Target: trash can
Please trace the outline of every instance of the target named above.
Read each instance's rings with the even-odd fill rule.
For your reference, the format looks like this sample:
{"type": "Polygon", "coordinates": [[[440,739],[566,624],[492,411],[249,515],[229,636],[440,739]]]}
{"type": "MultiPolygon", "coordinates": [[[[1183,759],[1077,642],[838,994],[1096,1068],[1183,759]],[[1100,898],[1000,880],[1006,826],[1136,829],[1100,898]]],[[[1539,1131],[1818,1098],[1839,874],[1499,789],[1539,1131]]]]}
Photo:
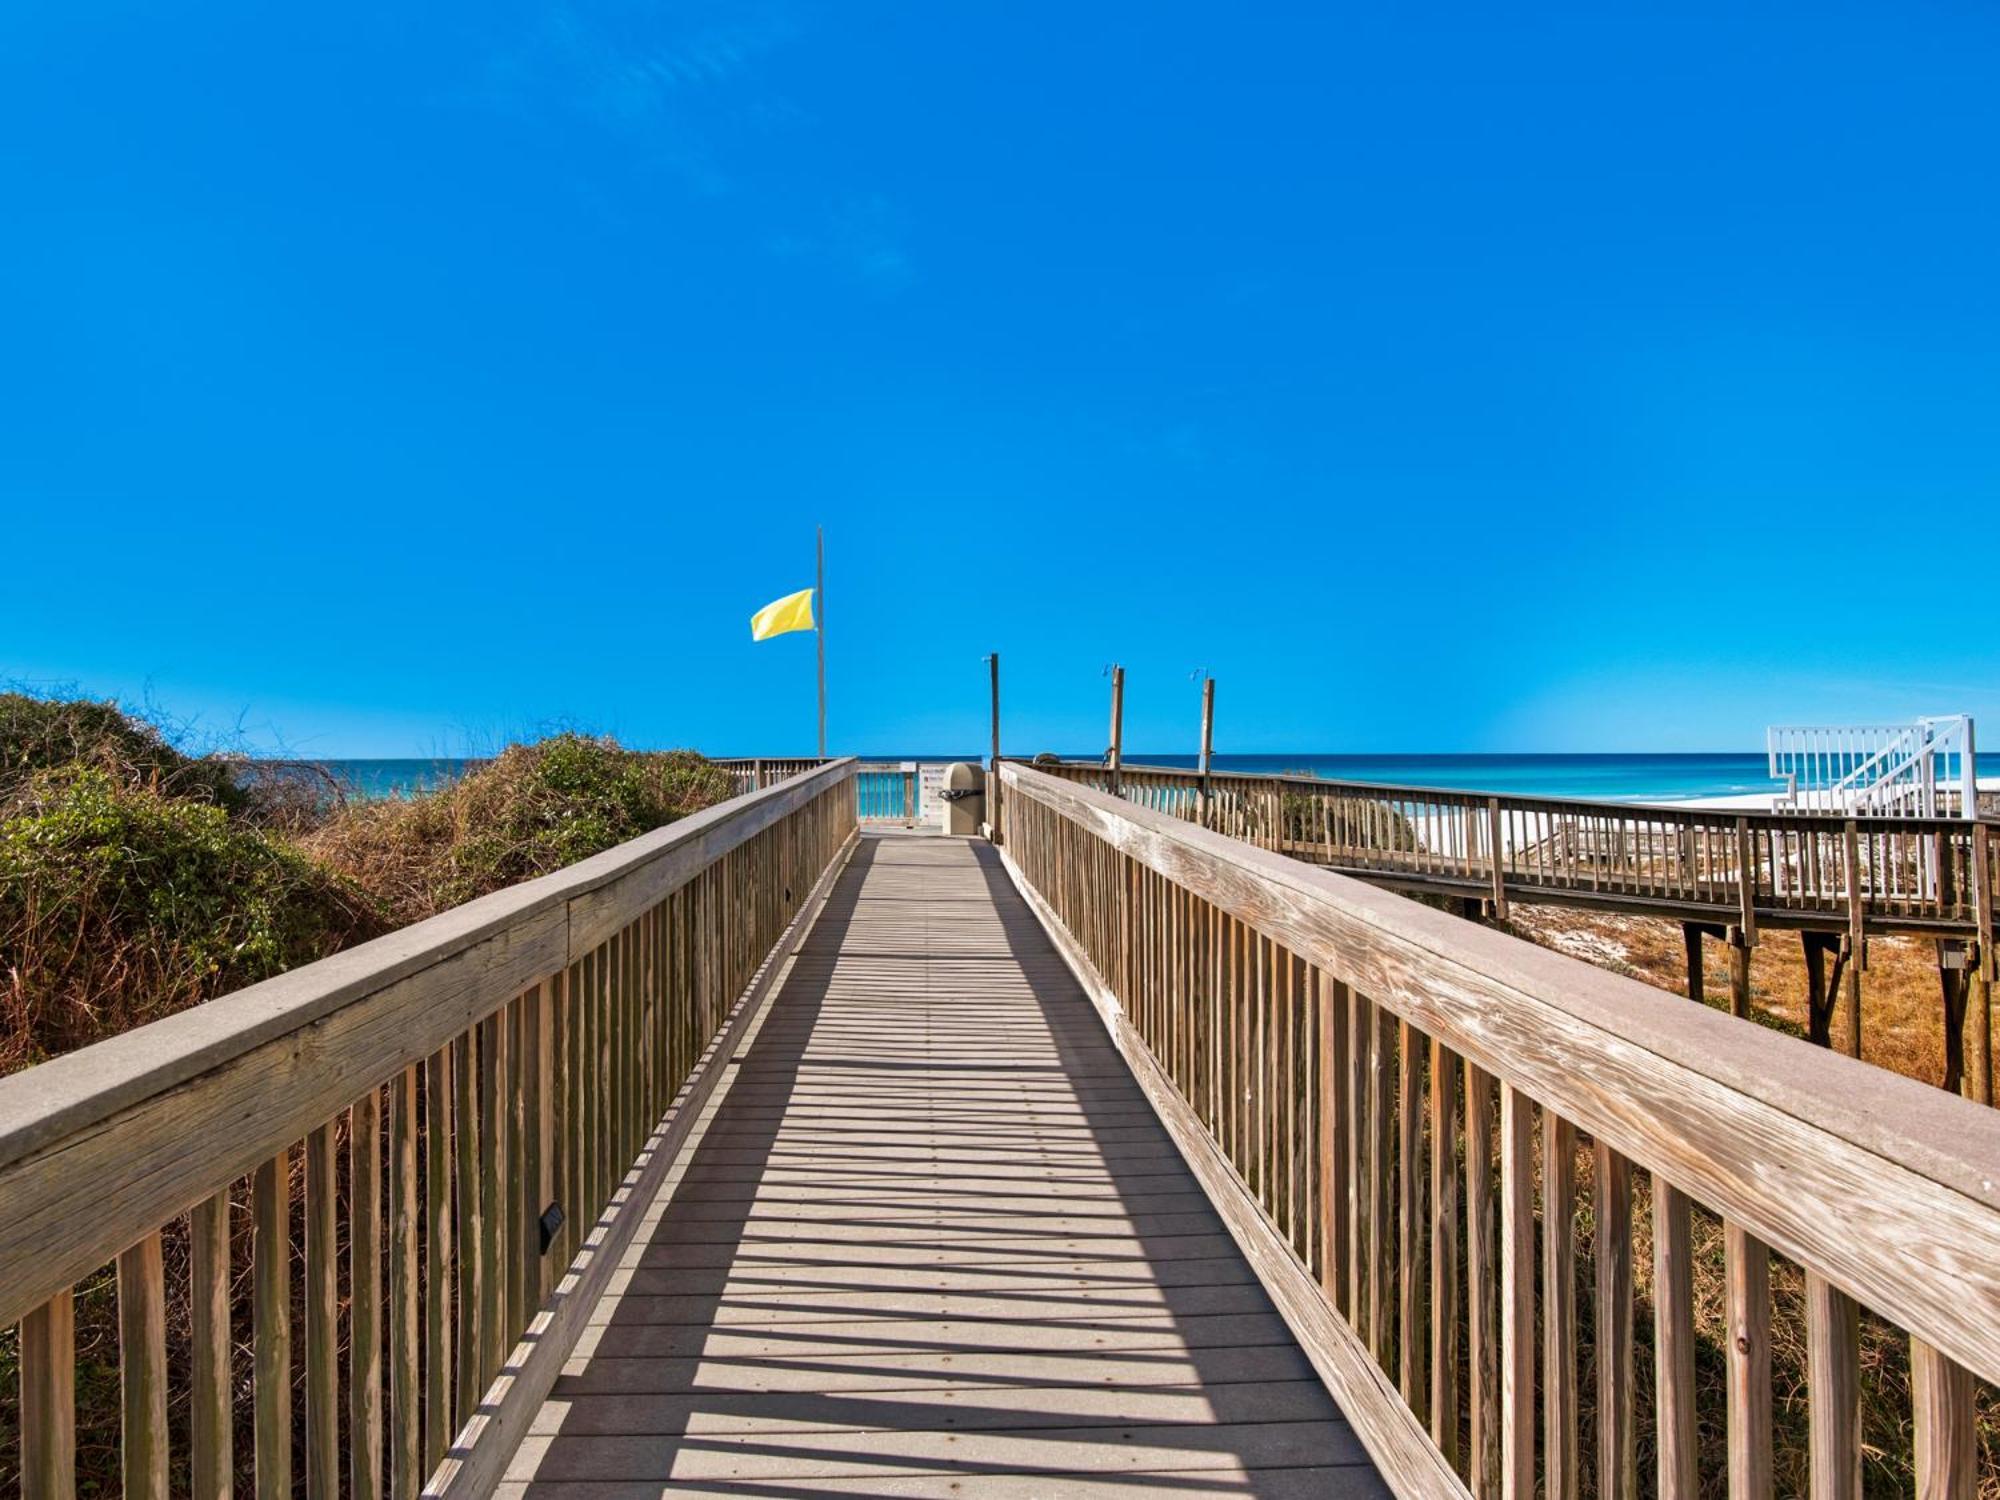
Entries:
{"type": "Polygon", "coordinates": [[[939,794],[944,810],[944,833],[955,836],[973,836],[978,834],[983,819],[984,779],[981,769],[974,765],[962,762],[951,764],[946,768],[939,794]]]}

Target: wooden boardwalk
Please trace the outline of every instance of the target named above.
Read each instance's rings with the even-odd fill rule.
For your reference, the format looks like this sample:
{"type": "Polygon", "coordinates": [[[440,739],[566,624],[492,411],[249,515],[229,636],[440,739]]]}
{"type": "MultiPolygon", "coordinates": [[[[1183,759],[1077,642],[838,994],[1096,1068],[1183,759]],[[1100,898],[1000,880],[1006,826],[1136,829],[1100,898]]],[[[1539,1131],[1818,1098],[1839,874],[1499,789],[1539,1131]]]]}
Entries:
{"type": "Polygon", "coordinates": [[[1125,1496],[1380,1496],[1388,1492],[1103,1031],[1101,1021],[985,844],[933,837],[866,834],[689,1152],[666,1183],[512,1465],[502,1490],[520,1498],[598,1500],[644,1495],[1125,1496]]]}

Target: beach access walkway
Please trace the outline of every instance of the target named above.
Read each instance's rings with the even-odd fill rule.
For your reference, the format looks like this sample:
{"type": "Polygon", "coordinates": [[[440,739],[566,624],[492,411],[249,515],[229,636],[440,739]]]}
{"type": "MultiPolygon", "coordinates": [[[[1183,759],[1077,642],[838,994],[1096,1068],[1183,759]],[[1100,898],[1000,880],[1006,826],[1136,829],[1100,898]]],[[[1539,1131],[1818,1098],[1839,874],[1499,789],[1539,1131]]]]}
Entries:
{"type": "Polygon", "coordinates": [[[1369,1496],[1389,1493],[1108,1037],[1101,1020],[985,842],[867,830],[677,1167],[656,1197],[506,1476],[503,1491],[517,1497],[839,1494],[914,1496],[1369,1496]]]}

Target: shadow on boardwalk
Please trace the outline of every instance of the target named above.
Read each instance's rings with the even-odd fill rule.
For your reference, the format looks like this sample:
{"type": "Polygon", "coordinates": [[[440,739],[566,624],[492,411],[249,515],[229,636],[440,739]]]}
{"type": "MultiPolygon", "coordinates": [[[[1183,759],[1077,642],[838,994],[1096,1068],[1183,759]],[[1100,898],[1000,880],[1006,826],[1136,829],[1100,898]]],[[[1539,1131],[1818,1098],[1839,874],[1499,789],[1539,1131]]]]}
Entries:
{"type": "Polygon", "coordinates": [[[1106,1036],[1097,1016],[985,844],[885,834],[863,839],[692,1154],[654,1210],[515,1463],[505,1489],[535,1499],[660,1495],[1092,1496],[1099,1495],[1375,1496],[1387,1493],[1106,1036]]]}

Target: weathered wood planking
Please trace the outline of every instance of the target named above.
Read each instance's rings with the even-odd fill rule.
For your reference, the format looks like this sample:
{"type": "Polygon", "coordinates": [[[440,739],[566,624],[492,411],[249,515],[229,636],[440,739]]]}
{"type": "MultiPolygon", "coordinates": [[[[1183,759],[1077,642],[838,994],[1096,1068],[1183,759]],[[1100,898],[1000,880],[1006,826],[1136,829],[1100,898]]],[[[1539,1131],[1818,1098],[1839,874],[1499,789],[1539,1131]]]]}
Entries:
{"type": "Polygon", "coordinates": [[[1754,945],[1759,925],[1915,933],[1991,937],[1991,912],[1978,904],[1979,851],[1994,843],[1996,824],[1953,817],[1872,816],[1855,821],[1860,841],[1848,841],[1840,818],[1790,811],[1748,813],[1538,797],[1502,797],[1454,789],[1333,781],[1318,778],[1122,765],[1115,789],[1101,764],[1068,761],[1046,770],[1082,785],[1115,790],[1129,801],[1273,850],[1396,887],[1485,900],[1504,916],[1509,898],[1732,924],[1754,945]]]}
{"type": "MultiPolygon", "coordinates": [[[[991,851],[971,843],[868,836],[711,1115],[671,1199],[637,1195],[644,1226],[510,1473],[509,1495],[617,1479],[654,1491],[905,1492],[985,1496],[1201,1493],[1383,1495],[1384,1489],[1110,1043],[1095,1012],[1023,905],[1005,890],[991,851]]],[[[1268,1254],[1303,1279],[1295,1247],[1270,1234],[1268,1254]]],[[[1176,992],[1188,975],[1163,964],[1152,981],[1176,992]]],[[[1162,1043],[1182,1058],[1193,1055],[1169,1026],[1162,1043]]]]}
{"type": "Polygon", "coordinates": [[[1813,1269],[1981,1376],[2000,1379],[2000,1123],[1989,1111],[1922,1085],[1692,1006],[1662,1007],[1650,988],[1302,864],[1014,763],[1002,768],[1014,803],[1043,807],[1127,860],[1184,886],[1514,1086],[1794,1260],[1813,1269]],[[1848,1205],[1839,1217],[1823,1213],[1824,1202],[1848,1205]]]}
{"type": "Polygon", "coordinates": [[[523,884],[239,992],[0,1080],[0,1219],[10,1227],[0,1242],[0,1323],[9,1323],[118,1254],[143,1227],[163,1223],[305,1136],[358,1097],[457,1036],[537,981],[548,977],[720,857],[797,812],[847,775],[853,762],[837,761],[765,792],[734,799],[547,877],[523,884]]]}

